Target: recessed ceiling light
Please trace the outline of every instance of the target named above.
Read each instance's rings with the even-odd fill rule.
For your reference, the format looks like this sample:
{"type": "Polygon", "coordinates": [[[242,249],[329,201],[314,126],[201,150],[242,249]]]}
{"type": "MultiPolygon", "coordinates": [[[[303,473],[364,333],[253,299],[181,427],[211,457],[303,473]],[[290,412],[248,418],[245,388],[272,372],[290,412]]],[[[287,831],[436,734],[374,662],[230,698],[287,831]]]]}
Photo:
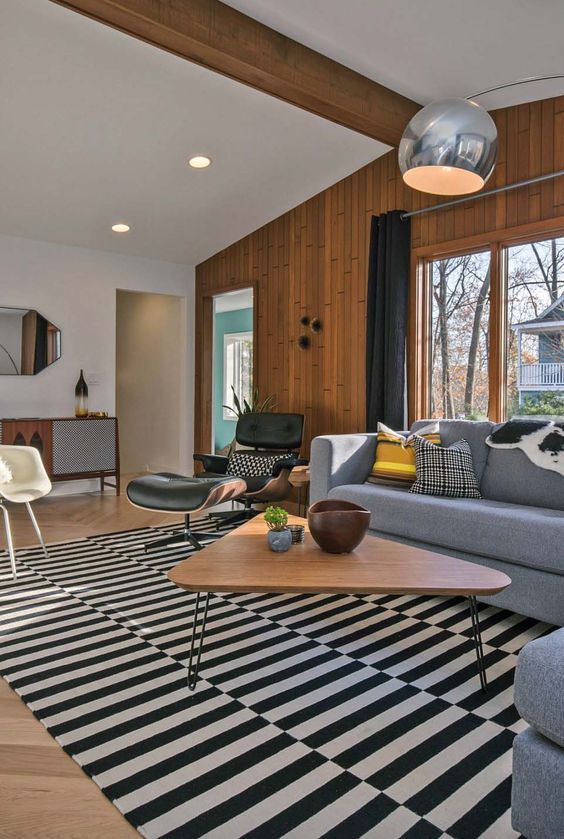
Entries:
{"type": "Polygon", "coordinates": [[[125,233],[130,231],[130,226],[124,223],[120,223],[112,225],[112,231],[116,232],[117,233],[125,233]]]}
{"type": "Polygon", "coordinates": [[[211,159],[207,156],[202,155],[198,155],[189,159],[189,165],[193,168],[199,169],[203,168],[207,168],[211,163],[211,159]]]}

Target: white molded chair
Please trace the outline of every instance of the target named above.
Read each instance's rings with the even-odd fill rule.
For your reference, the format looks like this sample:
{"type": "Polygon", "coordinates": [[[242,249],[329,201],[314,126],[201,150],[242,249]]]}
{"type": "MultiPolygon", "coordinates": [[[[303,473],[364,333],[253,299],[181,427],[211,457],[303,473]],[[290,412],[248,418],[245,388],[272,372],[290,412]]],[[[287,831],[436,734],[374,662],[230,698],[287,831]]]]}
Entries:
{"type": "MultiPolygon", "coordinates": [[[[3,514],[8,548],[11,564],[13,579],[17,577],[14,547],[11,532],[9,516],[4,500],[16,503],[25,503],[32,523],[44,553],[48,556],[47,550],[30,503],[48,494],[51,489],[51,483],[45,469],[39,452],[34,448],[29,446],[9,445],[0,445],[0,459],[6,463],[12,476],[10,480],[2,482],[0,477],[0,507],[3,514]]],[[[1,475],[6,470],[0,470],[1,475]]]]}

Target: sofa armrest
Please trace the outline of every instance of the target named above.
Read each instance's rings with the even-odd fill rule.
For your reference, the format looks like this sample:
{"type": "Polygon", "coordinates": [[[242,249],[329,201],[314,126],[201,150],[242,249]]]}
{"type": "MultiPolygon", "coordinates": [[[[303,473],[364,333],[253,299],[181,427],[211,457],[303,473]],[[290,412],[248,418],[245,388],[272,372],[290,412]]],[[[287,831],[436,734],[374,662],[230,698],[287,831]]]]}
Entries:
{"type": "Polygon", "coordinates": [[[559,629],[546,636],[532,641],[525,645],[518,657],[515,678],[515,704],[521,716],[540,733],[564,748],[564,629],[559,629]]]}
{"type": "Polygon", "coordinates": [[[226,473],[229,458],[221,455],[203,454],[194,454],[194,461],[203,463],[204,471],[225,475],[226,473]]]}
{"type": "Polygon", "coordinates": [[[330,490],[335,487],[347,484],[360,484],[365,482],[373,466],[378,435],[370,433],[359,433],[357,434],[323,436],[317,437],[312,441],[310,467],[310,495],[311,503],[327,497],[330,490]]]}

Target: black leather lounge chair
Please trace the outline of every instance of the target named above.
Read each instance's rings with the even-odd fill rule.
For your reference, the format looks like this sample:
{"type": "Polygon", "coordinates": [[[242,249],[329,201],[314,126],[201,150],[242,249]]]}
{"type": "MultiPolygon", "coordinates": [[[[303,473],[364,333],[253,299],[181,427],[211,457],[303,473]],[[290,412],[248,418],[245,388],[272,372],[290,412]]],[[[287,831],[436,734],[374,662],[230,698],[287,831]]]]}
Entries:
{"type": "Polygon", "coordinates": [[[237,451],[230,457],[208,454],[195,454],[193,459],[203,465],[203,471],[196,476],[200,479],[215,479],[229,477],[238,477],[245,481],[247,487],[237,500],[243,503],[243,509],[231,512],[211,514],[217,527],[242,523],[257,514],[252,508],[253,503],[271,503],[281,501],[287,498],[292,489],[288,479],[292,468],[308,462],[299,458],[299,451],[303,440],[304,415],[295,413],[247,413],[239,418],[236,428],[236,442],[246,448],[237,451]]]}

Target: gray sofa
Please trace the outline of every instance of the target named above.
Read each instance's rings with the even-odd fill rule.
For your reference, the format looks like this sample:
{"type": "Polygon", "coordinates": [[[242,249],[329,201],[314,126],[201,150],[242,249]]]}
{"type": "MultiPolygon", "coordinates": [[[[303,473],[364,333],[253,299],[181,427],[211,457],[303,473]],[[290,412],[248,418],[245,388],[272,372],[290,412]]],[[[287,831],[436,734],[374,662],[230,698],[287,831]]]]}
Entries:
{"type": "MultiPolygon", "coordinates": [[[[503,571],[511,577],[513,583],[503,593],[482,600],[560,626],[564,626],[564,478],[555,472],[537,467],[519,450],[492,449],[484,442],[494,427],[494,423],[448,420],[439,422],[443,444],[448,445],[464,437],[471,446],[475,469],[484,499],[460,499],[411,494],[406,488],[368,483],[367,479],[375,457],[376,434],[356,434],[318,437],[313,440],[311,454],[311,501],[332,497],[359,503],[371,511],[371,532],[384,537],[487,565],[503,571]]],[[[413,431],[430,421],[414,423],[413,431]]]]}
{"type": "Polygon", "coordinates": [[[564,630],[559,630],[547,636],[533,641],[526,645],[519,655],[515,679],[515,704],[521,715],[531,726],[514,738],[513,749],[512,822],[514,829],[529,839],[564,839],[564,630]]]}

